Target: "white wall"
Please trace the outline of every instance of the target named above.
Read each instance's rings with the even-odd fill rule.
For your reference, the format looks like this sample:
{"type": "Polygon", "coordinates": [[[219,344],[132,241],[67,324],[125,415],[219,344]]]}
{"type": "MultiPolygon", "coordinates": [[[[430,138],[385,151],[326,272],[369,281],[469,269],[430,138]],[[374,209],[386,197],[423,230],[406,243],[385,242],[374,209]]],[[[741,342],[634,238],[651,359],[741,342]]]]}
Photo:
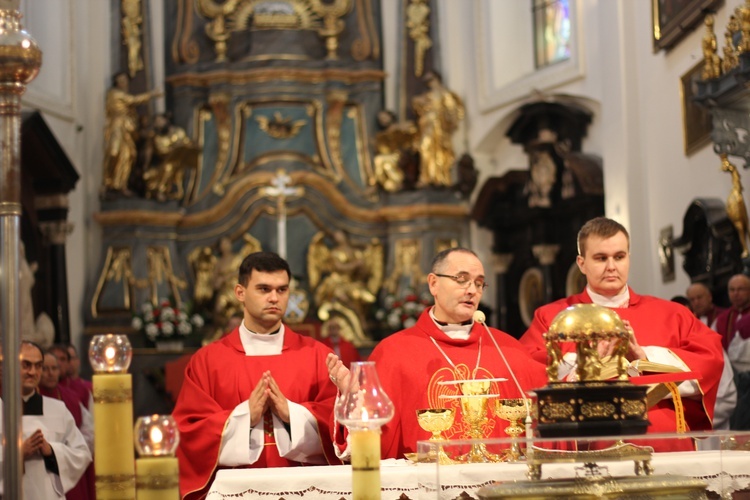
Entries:
{"type": "Polygon", "coordinates": [[[69,300],[72,343],[78,344],[83,328],[84,294],[95,270],[91,264],[98,262],[98,231],[92,221],[92,213],[98,209],[98,188],[100,184],[103,149],[104,94],[109,84],[110,65],[109,54],[110,22],[109,2],[84,0],[37,0],[22,2],[23,26],[37,42],[44,54],[40,75],[29,85],[23,100],[24,108],[40,110],[52,131],[80,175],[80,180],[69,196],[69,220],[74,223],[74,229],[66,244],[69,300]]]}

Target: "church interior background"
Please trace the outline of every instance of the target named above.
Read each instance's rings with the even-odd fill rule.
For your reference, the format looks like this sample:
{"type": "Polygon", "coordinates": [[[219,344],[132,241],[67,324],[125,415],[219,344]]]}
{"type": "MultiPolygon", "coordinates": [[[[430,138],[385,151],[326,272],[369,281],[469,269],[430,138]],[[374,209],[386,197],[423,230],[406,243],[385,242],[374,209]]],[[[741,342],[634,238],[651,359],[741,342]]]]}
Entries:
{"type": "Polygon", "coordinates": [[[574,264],[576,230],[590,217],[607,214],[631,229],[631,285],[640,292],[667,298],[683,294],[691,280],[704,280],[720,292],[731,274],[742,269],[742,243],[724,207],[729,194],[747,184],[744,117],[737,111],[747,99],[733,75],[745,74],[741,61],[719,74],[705,75],[706,61],[739,43],[740,29],[730,20],[743,1],[449,0],[105,0],[22,1],[23,24],[44,52],[42,71],[23,97],[24,241],[33,309],[31,324],[43,330],[42,312],[49,316],[56,340],[71,341],[84,350],[91,335],[105,332],[128,333],[136,349],[133,367],[136,414],[169,410],[153,406],[169,382],[158,368],[176,361],[222,330],[235,310],[231,290],[242,255],[260,249],[279,252],[291,262],[295,288],[287,319],[298,330],[319,337],[328,318],[341,319],[345,336],[366,353],[379,339],[402,326],[426,300],[424,279],[434,253],[456,244],[472,248],[483,261],[490,285],[482,301],[491,324],[520,337],[538,305],[581,290],[581,277],[574,264]],[[164,301],[200,318],[190,323],[182,345],[163,352],[141,322],[144,304],[164,301]]]}

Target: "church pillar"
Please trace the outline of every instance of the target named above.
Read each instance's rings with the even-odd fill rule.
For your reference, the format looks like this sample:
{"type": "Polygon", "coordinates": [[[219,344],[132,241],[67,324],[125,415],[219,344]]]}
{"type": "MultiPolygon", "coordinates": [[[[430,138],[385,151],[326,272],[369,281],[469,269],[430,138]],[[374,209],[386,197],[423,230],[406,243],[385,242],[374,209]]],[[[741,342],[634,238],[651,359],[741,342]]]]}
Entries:
{"type": "Polygon", "coordinates": [[[553,279],[552,268],[555,262],[558,253],[560,249],[560,245],[546,245],[545,244],[532,246],[532,252],[541,265],[544,281],[544,303],[549,303],[555,300],[553,289],[553,279]]]}
{"type": "Polygon", "coordinates": [[[47,291],[48,299],[53,312],[52,321],[55,327],[55,342],[64,343],[69,343],[71,338],[67,278],[65,245],[67,237],[73,231],[73,224],[67,221],[68,205],[68,196],[58,194],[49,196],[38,196],[35,201],[40,219],[40,229],[44,237],[44,243],[48,250],[48,260],[47,265],[49,280],[47,291]]]}
{"type": "Polygon", "coordinates": [[[507,272],[515,256],[511,253],[500,253],[492,255],[492,267],[496,277],[496,306],[498,313],[498,319],[497,327],[501,330],[508,331],[508,303],[507,280],[507,272]]]}

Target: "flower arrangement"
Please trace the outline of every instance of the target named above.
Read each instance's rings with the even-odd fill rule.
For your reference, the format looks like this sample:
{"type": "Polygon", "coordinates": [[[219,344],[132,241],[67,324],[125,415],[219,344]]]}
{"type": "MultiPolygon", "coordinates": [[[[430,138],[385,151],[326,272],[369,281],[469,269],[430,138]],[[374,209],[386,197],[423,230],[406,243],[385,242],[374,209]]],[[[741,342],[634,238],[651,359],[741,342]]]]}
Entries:
{"type": "Polygon", "coordinates": [[[413,326],[425,308],[432,304],[433,297],[426,290],[420,294],[412,290],[409,290],[400,298],[390,293],[385,296],[382,301],[382,307],[377,310],[375,316],[377,320],[392,332],[413,326]]]}
{"type": "Polygon", "coordinates": [[[172,340],[185,339],[202,327],[205,323],[203,318],[198,314],[190,314],[189,309],[184,303],[177,306],[169,299],[161,298],[157,305],[147,301],[142,304],[140,313],[133,317],[131,325],[134,330],[142,331],[151,342],[166,340],[172,340]]]}

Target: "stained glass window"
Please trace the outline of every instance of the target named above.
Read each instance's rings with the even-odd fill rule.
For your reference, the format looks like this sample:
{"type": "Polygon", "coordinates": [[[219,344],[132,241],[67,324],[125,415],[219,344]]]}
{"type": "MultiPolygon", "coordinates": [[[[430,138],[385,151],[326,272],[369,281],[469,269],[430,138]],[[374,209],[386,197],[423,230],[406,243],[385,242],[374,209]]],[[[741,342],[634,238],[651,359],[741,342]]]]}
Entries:
{"type": "Polygon", "coordinates": [[[569,59],[571,54],[571,35],[570,0],[532,0],[533,6],[535,57],[536,68],[541,68],[551,64],[569,59]]]}

